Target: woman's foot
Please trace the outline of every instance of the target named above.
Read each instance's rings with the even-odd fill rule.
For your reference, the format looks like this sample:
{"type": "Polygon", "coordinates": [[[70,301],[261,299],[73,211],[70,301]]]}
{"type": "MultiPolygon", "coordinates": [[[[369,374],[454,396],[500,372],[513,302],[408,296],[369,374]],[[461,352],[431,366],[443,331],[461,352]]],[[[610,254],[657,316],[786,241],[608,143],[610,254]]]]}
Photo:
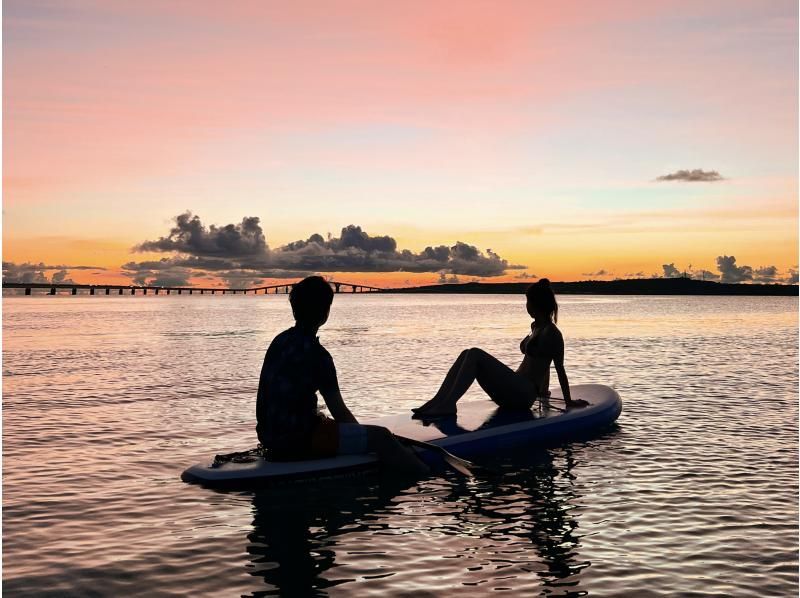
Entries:
{"type": "Polygon", "coordinates": [[[416,413],[423,413],[435,407],[440,400],[436,396],[419,407],[413,408],[411,410],[416,413]]]}
{"type": "Polygon", "coordinates": [[[455,411],[444,412],[434,411],[417,411],[412,414],[412,419],[416,419],[429,420],[442,418],[456,415],[455,411]]]}
{"type": "Polygon", "coordinates": [[[432,400],[421,407],[415,410],[413,417],[416,418],[425,418],[444,417],[451,416],[456,414],[456,408],[455,404],[438,400],[436,401],[432,400]]]}

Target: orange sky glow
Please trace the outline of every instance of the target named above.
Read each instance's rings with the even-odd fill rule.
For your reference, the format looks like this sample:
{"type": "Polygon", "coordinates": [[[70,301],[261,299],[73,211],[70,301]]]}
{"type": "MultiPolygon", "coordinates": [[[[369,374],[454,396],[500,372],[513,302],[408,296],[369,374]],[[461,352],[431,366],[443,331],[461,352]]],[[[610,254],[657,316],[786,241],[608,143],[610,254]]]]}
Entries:
{"type": "Polygon", "coordinates": [[[564,2],[355,3],[351,2],[233,3],[222,10],[213,2],[6,1],[3,5],[3,255],[5,279],[67,279],[83,283],[253,286],[315,273],[381,287],[464,281],[580,280],[660,276],[675,272],[736,282],[796,282],[798,258],[797,3],[788,1],[564,2]],[[174,233],[177,217],[189,212],[199,220],[174,233]],[[721,256],[735,256],[735,266],[719,266],[721,256]]]}

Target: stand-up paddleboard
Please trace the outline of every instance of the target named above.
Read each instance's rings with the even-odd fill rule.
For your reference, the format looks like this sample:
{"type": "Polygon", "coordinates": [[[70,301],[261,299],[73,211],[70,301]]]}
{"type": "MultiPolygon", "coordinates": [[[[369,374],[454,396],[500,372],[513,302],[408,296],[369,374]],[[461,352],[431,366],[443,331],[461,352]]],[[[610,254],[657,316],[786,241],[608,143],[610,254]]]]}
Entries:
{"type": "MultiPolygon", "coordinates": [[[[397,435],[437,445],[460,457],[468,457],[490,453],[518,445],[552,444],[584,436],[601,430],[616,420],[622,409],[620,397],[613,389],[600,385],[577,385],[570,388],[572,398],[587,401],[590,405],[565,412],[536,406],[530,410],[508,410],[499,408],[490,399],[459,402],[457,415],[433,420],[412,419],[411,412],[362,422],[384,426],[397,435]]],[[[306,461],[274,462],[257,456],[246,462],[227,462],[213,468],[210,464],[194,465],[183,472],[181,480],[216,488],[246,488],[290,482],[314,481],[329,478],[359,474],[378,468],[375,455],[352,455],[306,461]]],[[[420,457],[431,464],[440,463],[440,457],[430,450],[417,449],[420,457]]],[[[564,406],[563,399],[558,392],[550,399],[554,406],[564,406]]]]}

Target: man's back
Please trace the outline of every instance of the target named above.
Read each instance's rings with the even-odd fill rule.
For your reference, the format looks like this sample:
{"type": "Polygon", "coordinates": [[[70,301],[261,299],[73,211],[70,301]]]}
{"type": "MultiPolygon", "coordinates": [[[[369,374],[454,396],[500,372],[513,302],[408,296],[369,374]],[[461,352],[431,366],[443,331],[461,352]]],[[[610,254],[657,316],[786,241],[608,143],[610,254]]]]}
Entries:
{"type": "Polygon", "coordinates": [[[308,446],[311,433],[317,418],[317,390],[327,389],[338,390],[335,368],[331,356],[320,344],[315,336],[298,325],[276,335],[267,351],[261,372],[257,400],[257,431],[260,443],[269,449],[304,451],[308,446]]]}

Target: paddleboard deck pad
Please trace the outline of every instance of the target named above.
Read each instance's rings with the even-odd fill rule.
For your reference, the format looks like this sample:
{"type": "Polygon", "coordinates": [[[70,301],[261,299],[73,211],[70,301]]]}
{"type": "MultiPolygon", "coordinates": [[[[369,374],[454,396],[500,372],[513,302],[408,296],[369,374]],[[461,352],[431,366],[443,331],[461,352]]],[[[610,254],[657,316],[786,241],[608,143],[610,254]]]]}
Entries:
{"type": "MultiPolygon", "coordinates": [[[[460,457],[468,458],[491,453],[522,445],[548,445],[583,437],[601,430],[615,421],[621,412],[622,406],[618,392],[606,386],[590,384],[570,387],[572,398],[585,400],[590,405],[563,412],[537,405],[529,410],[510,410],[500,408],[490,400],[458,402],[458,413],[453,416],[429,420],[412,418],[412,413],[384,417],[362,422],[386,427],[397,435],[435,444],[460,457]]],[[[269,461],[262,457],[243,462],[227,462],[215,467],[209,463],[194,465],[183,472],[181,480],[213,488],[245,488],[303,482],[357,475],[377,469],[377,459],[373,454],[340,456],[314,460],[281,462],[269,461]]],[[[432,465],[441,464],[441,458],[436,451],[416,449],[420,458],[432,465]]],[[[564,402],[560,394],[554,392],[550,403],[563,408],[564,402]]]]}

